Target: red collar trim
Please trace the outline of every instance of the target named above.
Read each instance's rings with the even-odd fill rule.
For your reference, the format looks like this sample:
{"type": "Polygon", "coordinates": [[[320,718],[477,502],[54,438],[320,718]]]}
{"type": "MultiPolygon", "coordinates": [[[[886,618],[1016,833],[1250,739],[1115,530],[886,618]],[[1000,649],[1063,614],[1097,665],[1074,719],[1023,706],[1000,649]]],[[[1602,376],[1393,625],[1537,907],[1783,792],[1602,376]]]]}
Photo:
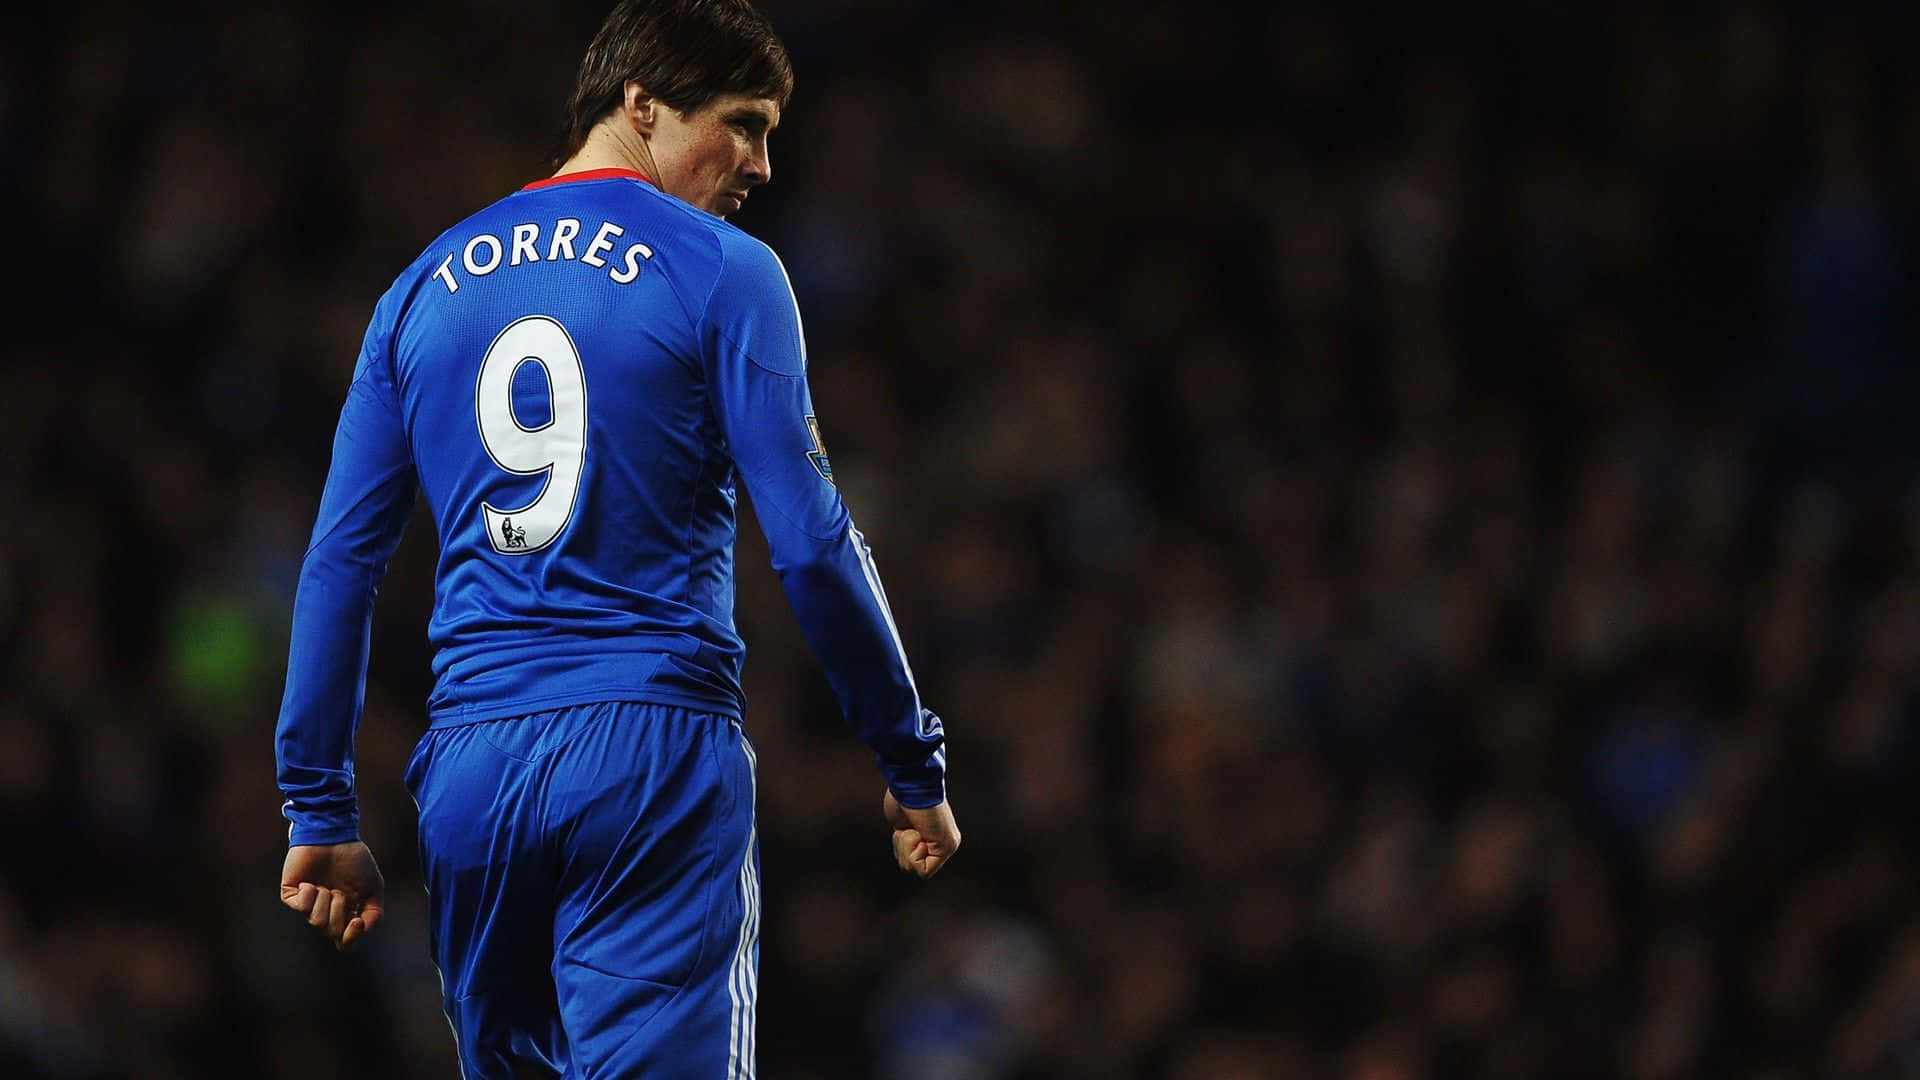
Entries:
{"type": "Polygon", "coordinates": [[[553,176],[526,184],[521,190],[531,190],[565,183],[617,178],[630,178],[651,184],[651,180],[643,174],[635,170],[620,168],[602,168],[553,176]]]}

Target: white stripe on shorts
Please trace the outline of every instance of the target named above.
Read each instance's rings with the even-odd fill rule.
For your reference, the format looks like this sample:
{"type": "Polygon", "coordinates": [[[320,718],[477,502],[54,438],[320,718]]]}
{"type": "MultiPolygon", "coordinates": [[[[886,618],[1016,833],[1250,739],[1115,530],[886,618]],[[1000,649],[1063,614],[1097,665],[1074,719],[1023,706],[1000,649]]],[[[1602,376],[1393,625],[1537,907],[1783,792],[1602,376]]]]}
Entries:
{"type": "MultiPolygon", "coordinates": [[[[757,951],[760,917],[760,884],[757,865],[757,825],[752,823],[739,872],[743,916],[735,953],[730,967],[728,988],[731,1004],[729,1060],[726,1075],[729,1080],[751,1080],[755,1075],[755,1006],[757,998],[757,951]]],[[[749,768],[750,790],[750,814],[757,814],[757,763],[752,748],[739,724],[734,722],[749,768]]]]}

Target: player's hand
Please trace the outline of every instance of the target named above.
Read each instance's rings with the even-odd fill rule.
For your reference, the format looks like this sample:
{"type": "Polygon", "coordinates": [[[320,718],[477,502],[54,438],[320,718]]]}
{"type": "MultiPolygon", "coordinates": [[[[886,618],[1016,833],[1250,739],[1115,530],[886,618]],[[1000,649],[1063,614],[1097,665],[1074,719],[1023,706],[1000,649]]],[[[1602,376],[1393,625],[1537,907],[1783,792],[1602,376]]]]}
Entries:
{"type": "Polygon", "coordinates": [[[289,848],[283,867],[280,889],[282,902],[328,936],[337,949],[345,950],[374,928],[384,914],[384,881],[370,850],[361,841],[332,845],[297,845],[289,848]]]}
{"type": "Polygon", "coordinates": [[[892,840],[896,861],[901,870],[913,873],[923,879],[934,876],[960,846],[961,835],[949,804],[945,801],[923,809],[913,809],[902,806],[889,788],[883,798],[883,812],[893,829],[892,840]]]}

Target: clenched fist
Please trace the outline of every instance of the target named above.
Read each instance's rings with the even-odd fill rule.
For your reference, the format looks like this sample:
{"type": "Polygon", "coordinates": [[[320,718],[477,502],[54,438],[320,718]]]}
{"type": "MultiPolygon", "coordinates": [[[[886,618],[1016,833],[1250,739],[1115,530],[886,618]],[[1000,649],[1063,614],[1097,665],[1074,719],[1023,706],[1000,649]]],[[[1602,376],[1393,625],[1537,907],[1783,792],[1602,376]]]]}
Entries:
{"type": "Polygon", "coordinates": [[[960,846],[961,836],[948,802],[944,801],[927,808],[915,809],[902,806],[891,791],[886,790],[883,801],[883,812],[893,829],[892,840],[896,862],[902,870],[913,873],[925,880],[937,872],[960,846]]]}

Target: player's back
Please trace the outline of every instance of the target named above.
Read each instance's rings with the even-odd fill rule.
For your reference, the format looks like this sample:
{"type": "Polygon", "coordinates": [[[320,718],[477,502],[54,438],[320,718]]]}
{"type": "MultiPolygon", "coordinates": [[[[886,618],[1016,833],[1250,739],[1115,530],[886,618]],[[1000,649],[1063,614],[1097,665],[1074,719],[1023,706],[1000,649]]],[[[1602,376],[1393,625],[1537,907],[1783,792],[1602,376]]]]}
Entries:
{"type": "Polygon", "coordinates": [[[440,547],[431,635],[437,683],[430,706],[435,724],[501,716],[597,697],[638,698],[737,713],[742,646],[733,625],[734,473],[710,405],[702,348],[702,314],[730,244],[748,240],[723,222],[664,195],[632,173],[589,173],[531,185],[470,217],[437,239],[383,298],[369,344],[385,328],[397,397],[418,480],[438,529],[440,547]]]}

